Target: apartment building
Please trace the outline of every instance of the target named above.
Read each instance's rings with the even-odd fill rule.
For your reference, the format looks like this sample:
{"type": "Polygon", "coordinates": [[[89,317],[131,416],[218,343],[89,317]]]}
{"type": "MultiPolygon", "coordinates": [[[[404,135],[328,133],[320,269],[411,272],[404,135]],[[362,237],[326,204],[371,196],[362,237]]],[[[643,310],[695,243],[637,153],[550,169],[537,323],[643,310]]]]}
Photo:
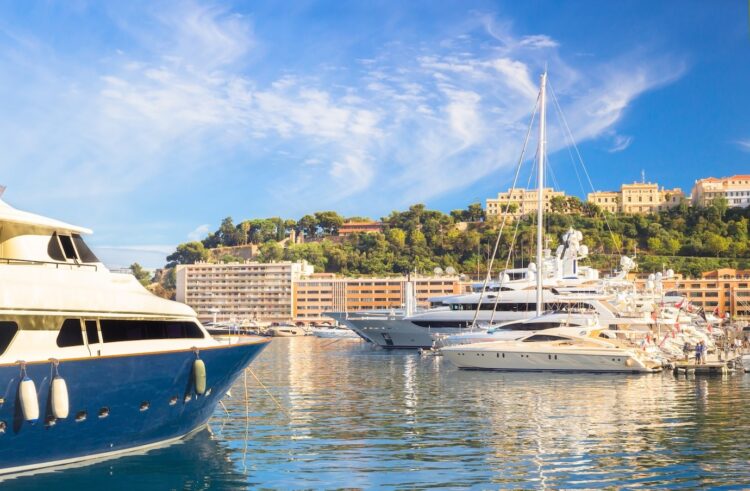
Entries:
{"type": "MultiPolygon", "coordinates": [[[[706,272],[699,279],[679,278],[664,281],[665,288],[677,291],[685,295],[694,306],[703,308],[709,312],[713,312],[717,309],[722,316],[726,311],[730,313],[733,319],[742,320],[750,320],[750,270],[741,270],[729,268],[724,268],[706,272]]],[[[636,279],[636,284],[640,287],[644,287],[646,279],[636,279]]]]}
{"type": "Polygon", "coordinates": [[[671,208],[679,205],[685,195],[680,188],[669,189],[659,188],[657,183],[641,183],[623,184],[620,191],[601,191],[589,193],[587,197],[588,201],[597,205],[605,211],[632,214],[638,214],[653,213],[671,208]]]}
{"type": "Polygon", "coordinates": [[[187,265],[178,265],[176,269],[176,299],[192,307],[197,313],[200,320],[204,322],[216,320],[220,322],[250,320],[259,320],[275,322],[291,321],[294,313],[294,282],[313,275],[313,267],[303,261],[297,262],[257,263],[253,262],[220,264],[212,263],[199,263],[187,265]]]}
{"type": "Polygon", "coordinates": [[[750,206],[750,175],[737,175],[729,177],[719,178],[710,177],[696,180],[692,192],[692,202],[694,206],[707,206],[714,198],[721,197],[726,198],[727,202],[730,207],[745,207],[750,206]]]}
{"type": "Polygon", "coordinates": [[[384,227],[383,223],[379,222],[355,221],[350,221],[342,224],[339,228],[337,232],[339,236],[346,236],[358,233],[373,233],[382,232],[384,227]]]}
{"type": "MultiPolygon", "coordinates": [[[[315,275],[294,282],[294,320],[301,322],[312,322],[331,321],[323,315],[327,312],[353,312],[366,310],[402,308],[406,300],[406,282],[410,280],[405,277],[381,278],[349,278],[337,277],[332,274],[324,273],[315,275]]],[[[466,288],[455,275],[444,277],[412,277],[418,305],[428,307],[428,298],[462,293],[466,288]]]]}
{"type": "MultiPolygon", "coordinates": [[[[522,189],[512,189],[507,192],[501,192],[496,199],[487,199],[485,211],[487,218],[500,216],[504,213],[508,203],[515,203],[516,209],[511,215],[515,217],[519,217],[534,212],[538,211],[538,191],[535,189],[522,189]]],[[[550,200],[556,196],[565,197],[564,191],[556,191],[551,188],[544,188],[543,197],[545,205],[545,211],[550,211],[550,200]]]]}

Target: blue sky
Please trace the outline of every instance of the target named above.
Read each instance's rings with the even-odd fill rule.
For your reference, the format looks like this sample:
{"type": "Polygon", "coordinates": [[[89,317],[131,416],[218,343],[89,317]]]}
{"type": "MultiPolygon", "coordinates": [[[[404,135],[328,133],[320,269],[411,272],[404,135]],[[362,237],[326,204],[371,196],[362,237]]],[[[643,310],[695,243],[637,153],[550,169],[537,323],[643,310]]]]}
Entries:
{"type": "MultiPolygon", "coordinates": [[[[646,179],[689,191],[696,177],[750,172],[750,39],[746,1],[585,1],[237,2],[94,2],[74,1],[2,2],[0,14],[0,183],[8,186],[3,198],[14,206],[93,228],[92,244],[109,265],[126,265],[135,260],[156,267],[175,245],[216,229],[222,217],[300,216],[329,208],[344,214],[378,217],[420,201],[445,212],[491,196],[510,185],[543,66],[549,66],[550,80],[597,189],[614,189],[646,172],[646,179]]],[[[554,113],[550,111],[549,157],[557,185],[571,194],[582,195],[591,190],[578,182],[554,113]]]]}

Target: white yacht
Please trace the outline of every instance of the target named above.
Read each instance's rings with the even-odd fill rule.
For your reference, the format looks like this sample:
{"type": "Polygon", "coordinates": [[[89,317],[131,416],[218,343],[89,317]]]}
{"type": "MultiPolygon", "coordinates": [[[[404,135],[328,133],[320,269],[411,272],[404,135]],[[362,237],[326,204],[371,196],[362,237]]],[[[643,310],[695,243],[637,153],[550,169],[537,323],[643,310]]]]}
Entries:
{"type": "Polygon", "coordinates": [[[517,340],[498,341],[446,347],[442,349],[443,356],[462,369],[514,371],[574,371],[597,372],[629,372],[634,373],[655,372],[661,370],[661,364],[633,346],[628,346],[625,342],[617,340],[615,332],[589,327],[559,327],[531,333],[517,340]]]}
{"type": "Polygon", "coordinates": [[[316,327],[311,330],[313,335],[320,338],[350,339],[361,339],[355,332],[348,328],[334,327],[316,327]]]}
{"type": "MultiPolygon", "coordinates": [[[[537,295],[535,287],[538,269],[532,262],[527,268],[509,270],[500,275],[500,280],[481,292],[430,299],[431,303],[441,305],[424,311],[401,315],[393,313],[334,313],[330,316],[343,323],[367,340],[386,349],[409,348],[430,348],[436,338],[447,335],[465,333],[469,327],[484,329],[491,325],[530,318],[537,315],[536,306],[537,295]]],[[[596,269],[579,265],[579,261],[588,256],[588,250],[581,242],[581,233],[572,229],[563,234],[562,242],[553,255],[547,250],[542,261],[544,311],[568,311],[580,309],[593,309],[596,299],[614,298],[608,291],[612,289],[611,279],[599,279],[599,273],[596,269]]],[[[627,258],[623,258],[622,271],[615,279],[620,281],[635,264],[627,258]]],[[[598,310],[614,315],[609,308],[599,306],[598,310]]]]}
{"type": "Polygon", "coordinates": [[[216,406],[238,376],[266,345],[268,338],[238,337],[220,342],[209,335],[189,306],[153,296],[132,275],[111,273],[94,255],[82,238],[87,229],[18,210],[0,200],[0,384],[0,475],[106,457],[172,442],[205,425],[216,406]]]}

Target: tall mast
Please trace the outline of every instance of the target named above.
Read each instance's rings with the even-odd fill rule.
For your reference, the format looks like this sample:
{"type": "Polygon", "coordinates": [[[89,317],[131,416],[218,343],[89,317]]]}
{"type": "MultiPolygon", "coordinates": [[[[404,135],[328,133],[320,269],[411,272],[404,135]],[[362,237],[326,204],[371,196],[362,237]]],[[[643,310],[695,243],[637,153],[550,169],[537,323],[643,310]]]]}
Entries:
{"type": "Polygon", "coordinates": [[[537,316],[541,315],[544,310],[543,297],[543,226],[544,204],[544,177],[546,145],[546,86],[547,74],[546,70],[541,76],[540,101],[539,136],[538,177],[538,199],[537,222],[537,277],[536,300],[536,312],[537,316]]]}

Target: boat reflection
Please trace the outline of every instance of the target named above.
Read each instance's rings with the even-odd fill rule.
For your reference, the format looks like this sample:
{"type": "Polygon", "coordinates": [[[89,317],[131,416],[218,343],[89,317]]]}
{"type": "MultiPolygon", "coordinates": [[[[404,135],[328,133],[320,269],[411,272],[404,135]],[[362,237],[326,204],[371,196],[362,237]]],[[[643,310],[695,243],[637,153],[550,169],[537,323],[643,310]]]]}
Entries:
{"type": "Polygon", "coordinates": [[[182,490],[205,489],[235,489],[248,487],[249,480],[232,460],[225,444],[214,438],[209,430],[205,428],[187,438],[171,445],[139,454],[133,454],[103,461],[45,470],[36,473],[7,478],[0,485],[4,491],[51,489],[59,490],[108,489],[151,490],[178,489],[182,490]]]}

